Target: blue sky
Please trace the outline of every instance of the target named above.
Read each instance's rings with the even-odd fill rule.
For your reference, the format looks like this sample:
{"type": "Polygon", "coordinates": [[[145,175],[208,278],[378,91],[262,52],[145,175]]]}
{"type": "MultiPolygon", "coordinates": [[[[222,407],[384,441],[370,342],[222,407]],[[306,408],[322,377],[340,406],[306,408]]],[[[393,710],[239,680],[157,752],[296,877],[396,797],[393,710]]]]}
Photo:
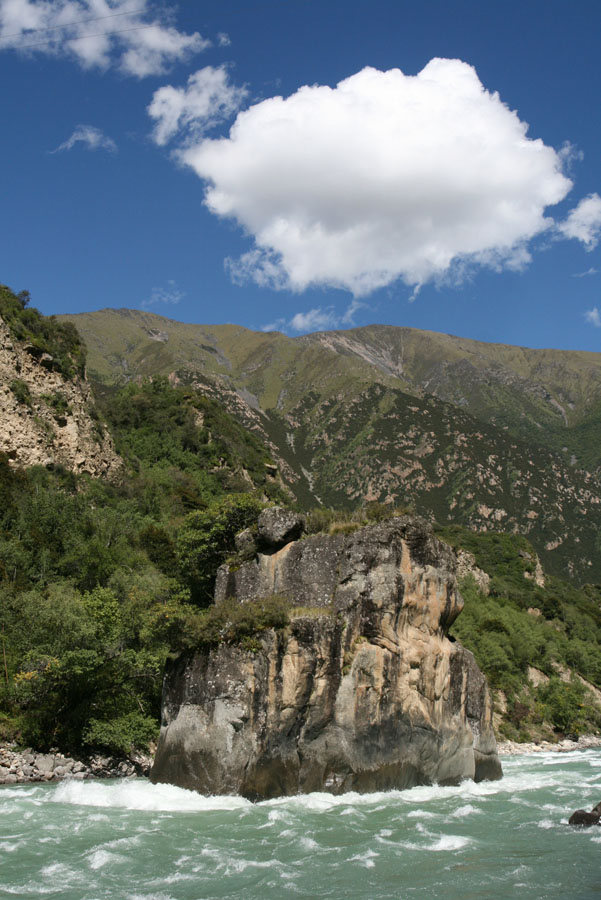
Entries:
{"type": "Polygon", "coordinates": [[[152,4],[147,0],[0,0],[0,106],[2,121],[0,280],[17,290],[30,289],[34,305],[47,314],[115,307],[141,308],[184,321],[206,323],[234,322],[254,329],[276,327],[289,333],[378,322],[440,331],[487,341],[597,351],[601,348],[601,129],[599,116],[601,4],[589,1],[523,0],[406,3],[401,0],[232,0],[152,4]]]}

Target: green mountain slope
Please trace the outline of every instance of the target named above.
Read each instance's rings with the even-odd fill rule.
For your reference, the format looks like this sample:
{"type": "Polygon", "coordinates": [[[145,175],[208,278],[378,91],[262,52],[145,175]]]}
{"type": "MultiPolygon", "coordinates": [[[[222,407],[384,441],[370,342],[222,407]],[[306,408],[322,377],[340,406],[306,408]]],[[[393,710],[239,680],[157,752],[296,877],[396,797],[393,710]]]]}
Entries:
{"type": "Polygon", "coordinates": [[[590,474],[564,466],[558,457],[541,447],[528,446],[493,427],[477,422],[472,416],[433,397],[418,398],[375,384],[352,396],[337,401],[310,394],[302,406],[283,418],[294,437],[296,454],[313,474],[313,489],[323,503],[337,507],[375,500],[394,505],[413,504],[422,512],[428,511],[440,522],[454,521],[480,531],[503,531],[527,533],[550,571],[571,573],[589,580],[598,577],[598,543],[601,532],[601,490],[590,474]],[[294,421],[302,422],[301,427],[293,428],[294,421]]]}
{"type": "Polygon", "coordinates": [[[341,380],[352,376],[398,388],[410,394],[432,394],[516,435],[559,450],[566,445],[570,453],[587,444],[586,438],[571,431],[601,420],[601,355],[582,351],[540,350],[485,343],[432,332],[376,325],[340,332],[323,332],[292,339],[278,333],[257,333],[234,325],[214,326],[189,325],[136,310],[103,310],[69,317],[85,339],[89,352],[89,368],[93,376],[110,382],[183,368],[222,377],[237,388],[251,391],[263,409],[291,407],[316,380],[329,382],[329,390],[334,391],[341,380]]]}
{"type": "Polygon", "coordinates": [[[265,443],[298,502],[305,508],[317,503],[351,507],[373,499],[390,504],[411,502],[441,522],[454,521],[475,529],[513,531],[529,535],[549,570],[588,580],[600,579],[601,485],[598,477],[601,443],[601,355],[494,345],[411,329],[376,326],[290,338],[278,333],[256,333],[233,325],[213,326],[189,325],[134,310],[105,310],[71,317],[87,344],[89,374],[105,386],[166,373],[214,398],[265,443]]]}
{"type": "Polygon", "coordinates": [[[385,374],[395,376],[403,389],[413,393],[427,392],[470,412],[473,416],[507,430],[514,435],[576,456],[576,464],[598,467],[601,461],[601,447],[597,444],[592,454],[579,430],[580,423],[592,419],[601,423],[601,355],[582,351],[539,350],[498,344],[489,344],[448,335],[387,326],[369,326],[342,332],[322,333],[311,337],[330,349],[368,361],[385,374]]]}
{"type": "Polygon", "coordinates": [[[453,526],[439,529],[439,536],[458,550],[463,552],[463,574],[459,584],[466,605],[452,628],[452,634],[474,653],[496,696],[496,728],[502,736],[516,740],[553,739],[553,731],[575,735],[599,731],[601,727],[601,587],[588,585],[583,590],[564,580],[546,575],[539,567],[532,547],[524,537],[504,534],[479,534],[453,526]]]}

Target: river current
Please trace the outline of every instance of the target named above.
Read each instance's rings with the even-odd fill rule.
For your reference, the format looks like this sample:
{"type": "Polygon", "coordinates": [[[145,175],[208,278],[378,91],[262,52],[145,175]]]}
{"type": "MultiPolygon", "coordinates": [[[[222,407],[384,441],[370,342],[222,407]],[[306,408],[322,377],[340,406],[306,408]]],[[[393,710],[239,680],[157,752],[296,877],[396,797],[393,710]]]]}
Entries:
{"type": "Polygon", "coordinates": [[[418,787],[408,791],[334,796],[319,793],[252,804],[238,797],[205,797],[170,786],[152,785],[146,780],[63,782],[58,785],[0,786],[0,897],[84,900],[213,900],[232,898],[259,900],[288,897],[357,900],[457,900],[509,898],[591,900],[601,898],[601,828],[577,829],[567,827],[567,818],[575,808],[590,808],[601,800],[601,750],[561,754],[543,754],[503,759],[505,776],[500,782],[464,783],[457,787],[418,787]]]}

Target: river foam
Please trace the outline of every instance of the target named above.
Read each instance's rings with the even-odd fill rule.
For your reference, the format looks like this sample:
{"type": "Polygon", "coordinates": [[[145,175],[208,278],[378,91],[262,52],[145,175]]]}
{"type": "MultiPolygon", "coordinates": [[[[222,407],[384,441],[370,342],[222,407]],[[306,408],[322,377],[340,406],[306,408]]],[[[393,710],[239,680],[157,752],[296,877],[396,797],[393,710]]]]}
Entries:
{"type": "Polygon", "coordinates": [[[245,810],[258,806],[271,810],[270,818],[278,819],[277,810],[323,812],[338,809],[345,815],[357,814],[362,808],[395,803],[407,808],[406,816],[413,817],[422,815],[426,818],[436,814],[422,807],[455,797],[468,801],[457,807],[453,815],[460,818],[482,812],[475,804],[487,797],[506,795],[524,802],[530,794],[548,788],[569,789],[564,772],[567,758],[571,764],[580,763],[590,768],[590,778],[584,780],[584,785],[600,779],[601,755],[598,751],[578,751],[559,756],[551,753],[537,755],[535,765],[530,757],[516,757],[505,761],[506,776],[500,781],[475,783],[468,780],[456,786],[425,785],[402,791],[382,791],[363,794],[352,792],[337,795],[321,792],[273,799],[254,804],[240,796],[202,796],[193,791],[166,784],[152,784],[144,779],[131,779],[88,781],[66,780],[55,786],[8,786],[0,789],[0,811],[10,799],[28,800],[34,806],[44,803],[50,803],[97,808],[163,812],[199,812],[245,810]]]}
{"type": "Polygon", "coordinates": [[[455,787],[419,786],[410,790],[334,796],[322,792],[253,804],[239,797],[205,797],[168,785],[153,785],[143,779],[0,787],[0,894],[25,900],[53,896],[65,900],[175,900],[275,900],[287,895],[328,900],[422,900],[505,899],[518,890],[538,900],[598,900],[598,857],[601,829],[569,829],[566,823],[571,810],[601,801],[601,752],[578,752],[548,759],[543,755],[505,759],[505,777],[501,782],[464,783],[455,787]]]}

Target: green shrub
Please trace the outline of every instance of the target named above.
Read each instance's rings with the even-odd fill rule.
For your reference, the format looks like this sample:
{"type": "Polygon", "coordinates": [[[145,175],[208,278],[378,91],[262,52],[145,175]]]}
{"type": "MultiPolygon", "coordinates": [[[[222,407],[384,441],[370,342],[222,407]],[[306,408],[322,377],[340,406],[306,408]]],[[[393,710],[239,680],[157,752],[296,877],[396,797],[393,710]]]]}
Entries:
{"type": "Polygon", "coordinates": [[[29,407],[32,405],[32,400],[29,388],[26,382],[20,379],[15,379],[10,382],[9,387],[18,402],[29,407]]]}
{"type": "Polygon", "coordinates": [[[266,466],[271,463],[261,443],[222,409],[220,404],[191,388],[171,385],[166,377],[157,377],[141,384],[131,384],[103,399],[104,413],[115,435],[118,450],[135,469],[153,482],[162,495],[169,494],[180,503],[182,512],[204,508],[224,493],[243,492],[249,489],[249,480],[267,494],[276,498],[282,493],[268,480],[266,466]]]}
{"type": "Polygon", "coordinates": [[[117,755],[127,755],[135,749],[148,749],[149,743],[156,740],[158,736],[158,724],[155,718],[145,715],[138,711],[133,711],[113,719],[104,720],[92,718],[83,733],[83,743],[95,747],[102,747],[110,753],[117,755]]]}
{"type": "Polygon", "coordinates": [[[334,521],[329,525],[328,533],[333,536],[339,534],[345,535],[354,533],[362,527],[359,522],[349,521],[334,521]]]}
{"type": "MultiPolygon", "coordinates": [[[[212,587],[218,565],[233,551],[235,533],[254,523],[263,505],[266,456],[261,444],[213,402],[192,390],[172,387],[164,380],[129,387],[109,396],[107,419],[113,422],[126,457],[126,475],[118,484],[76,475],[60,467],[19,469],[0,452],[0,623],[1,647],[0,712],[3,734],[44,750],[54,746],[71,751],[96,745],[118,753],[145,742],[158,730],[163,666],[168,653],[227,640],[255,650],[264,628],[283,627],[288,620],[286,603],[271,599],[228,613],[228,605],[206,616],[200,608],[212,602],[212,587]],[[249,480],[238,481],[247,471],[259,487],[256,493],[228,494],[237,482],[249,489],[249,480]]],[[[34,345],[33,336],[19,328],[34,327],[39,317],[12,295],[13,329],[34,345]]],[[[44,399],[57,416],[69,413],[65,394],[55,392],[44,399]]]]}
{"type": "Polygon", "coordinates": [[[465,601],[464,610],[452,627],[452,634],[473,652],[480,667],[493,687],[505,693],[508,707],[502,730],[504,736],[523,740],[533,737],[550,736],[549,727],[561,733],[599,732],[601,719],[597,708],[588,701],[585,688],[577,679],[565,685],[556,676],[558,664],[601,687],[601,625],[597,590],[592,586],[581,589],[571,582],[547,575],[544,586],[538,586],[525,576],[534,563],[533,552],[525,538],[517,535],[479,534],[454,526],[438,530],[446,538],[451,537],[455,547],[463,547],[473,553],[479,566],[491,576],[491,592],[488,597],[481,593],[472,577],[467,578],[459,585],[465,601]],[[551,677],[551,682],[534,690],[528,681],[528,669],[531,665],[551,677]],[[542,614],[533,615],[527,611],[532,607],[542,614]]]}
{"type": "Polygon", "coordinates": [[[310,535],[321,533],[327,533],[332,523],[338,518],[340,514],[329,508],[325,507],[316,507],[308,512],[305,518],[305,529],[307,534],[310,535]]]}
{"type": "Polygon", "coordinates": [[[241,603],[234,599],[228,599],[209,608],[197,617],[194,639],[198,646],[215,646],[223,643],[232,644],[240,643],[244,646],[248,639],[270,628],[280,629],[286,627],[290,620],[290,604],[284,597],[275,595],[268,597],[254,600],[248,603],[241,603]]]}
{"type": "Polygon", "coordinates": [[[34,355],[40,356],[46,353],[52,358],[51,367],[68,378],[84,374],[86,353],[85,346],[72,322],[58,322],[54,316],[45,317],[36,309],[28,306],[30,299],[27,290],[15,295],[8,286],[0,285],[0,316],[7,325],[15,341],[28,342],[34,355]]]}
{"type": "Polygon", "coordinates": [[[414,507],[399,507],[374,501],[368,503],[353,510],[336,510],[325,507],[318,507],[311,510],[306,516],[306,534],[327,533],[331,534],[350,533],[362,527],[400,516],[415,514],[414,507]]]}
{"type": "Polygon", "coordinates": [[[53,394],[42,395],[42,399],[52,408],[55,419],[62,419],[73,412],[64,393],[58,391],[53,394]]]}
{"type": "Polygon", "coordinates": [[[563,682],[555,675],[545,684],[538,687],[536,692],[537,698],[541,705],[544,718],[550,722],[554,728],[562,733],[576,738],[586,730],[589,725],[590,713],[594,711],[587,708],[587,693],[583,685],[573,678],[570,682],[563,682]]]}
{"type": "Polygon", "coordinates": [[[183,521],[178,531],[177,542],[177,555],[182,579],[190,588],[193,601],[201,606],[206,606],[212,601],[214,584],[217,568],[235,548],[235,535],[255,523],[264,504],[256,497],[250,494],[234,494],[218,500],[207,509],[190,513],[183,521]]]}

